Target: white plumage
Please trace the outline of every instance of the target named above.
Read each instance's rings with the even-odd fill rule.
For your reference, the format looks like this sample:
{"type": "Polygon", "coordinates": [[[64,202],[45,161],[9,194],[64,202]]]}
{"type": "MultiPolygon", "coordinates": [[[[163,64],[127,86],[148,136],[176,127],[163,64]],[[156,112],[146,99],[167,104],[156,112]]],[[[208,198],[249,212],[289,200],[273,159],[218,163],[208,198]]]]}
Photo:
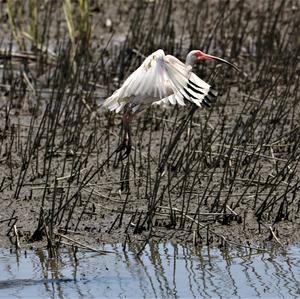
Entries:
{"type": "Polygon", "coordinates": [[[145,59],[141,66],[128,77],[120,88],[113,93],[110,97],[105,100],[103,106],[110,110],[118,113],[124,108],[126,104],[130,104],[131,109],[134,112],[140,109],[145,105],[156,104],[156,105],[165,104],[179,105],[184,106],[186,101],[190,101],[200,107],[203,104],[209,106],[212,99],[216,96],[216,92],[212,90],[210,85],[199,78],[196,74],[192,72],[192,65],[183,63],[175,57],[170,55],[165,55],[164,51],[160,49],[153,53],[145,59]]]}
{"type": "Polygon", "coordinates": [[[221,58],[206,54],[199,50],[194,50],[188,53],[185,64],[173,56],[165,54],[163,50],[157,50],[145,59],[141,66],[128,77],[120,88],[113,93],[110,97],[105,100],[103,106],[110,110],[118,113],[124,109],[125,111],[123,115],[124,138],[123,142],[117,150],[119,152],[125,149],[125,153],[122,155],[122,159],[128,157],[131,149],[131,140],[130,123],[132,118],[132,114],[148,105],[159,105],[176,104],[184,106],[187,101],[191,102],[200,107],[203,104],[210,107],[212,100],[216,97],[217,93],[213,90],[209,84],[205,82],[192,72],[193,65],[200,61],[209,60],[215,60],[229,65],[237,70],[239,70],[235,65],[221,58]]]}

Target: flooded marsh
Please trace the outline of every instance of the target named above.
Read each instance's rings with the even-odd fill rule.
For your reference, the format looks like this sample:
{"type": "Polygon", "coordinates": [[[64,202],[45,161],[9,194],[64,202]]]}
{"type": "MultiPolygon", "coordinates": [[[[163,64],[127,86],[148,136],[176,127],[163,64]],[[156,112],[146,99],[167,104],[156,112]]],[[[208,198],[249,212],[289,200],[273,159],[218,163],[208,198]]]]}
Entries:
{"type": "Polygon", "coordinates": [[[295,282],[299,280],[297,247],[299,243],[300,180],[299,33],[299,1],[287,0],[250,1],[244,0],[183,1],[179,0],[153,1],[121,1],[117,6],[111,1],[26,1],[0,0],[0,151],[0,249],[0,295],[21,297],[32,291],[38,297],[47,297],[53,291],[57,297],[97,297],[101,289],[104,296],[130,297],[135,289],[138,297],[262,297],[272,296],[296,298],[299,293],[295,282]],[[122,160],[118,148],[123,140],[122,114],[107,112],[102,106],[104,99],[112,94],[147,56],[159,48],[183,61],[190,50],[197,49],[225,59],[239,66],[241,73],[211,61],[203,62],[193,71],[217,90],[219,96],[210,108],[196,108],[190,102],[185,106],[153,106],[134,116],[132,123],[132,149],[128,158],[122,160]],[[244,257],[239,254],[228,263],[223,251],[233,254],[247,252],[244,257]],[[102,252],[108,248],[114,253],[102,252]]]}
{"type": "Polygon", "coordinates": [[[1,276],[0,287],[0,298],[7,298],[76,298],[95,298],[114,297],[147,298],[151,297],[162,298],[249,298],[257,297],[264,298],[298,298],[300,290],[298,282],[300,278],[299,263],[299,247],[290,247],[286,253],[278,252],[274,255],[267,253],[258,255],[251,252],[241,251],[226,252],[215,248],[210,249],[205,247],[196,251],[188,247],[169,243],[154,244],[150,243],[145,249],[143,254],[138,258],[130,249],[123,251],[121,244],[111,245],[105,245],[105,249],[114,252],[110,255],[100,256],[94,253],[80,250],[75,252],[67,249],[62,249],[59,254],[60,259],[50,259],[47,251],[43,250],[14,253],[1,250],[0,267],[1,276]]]}

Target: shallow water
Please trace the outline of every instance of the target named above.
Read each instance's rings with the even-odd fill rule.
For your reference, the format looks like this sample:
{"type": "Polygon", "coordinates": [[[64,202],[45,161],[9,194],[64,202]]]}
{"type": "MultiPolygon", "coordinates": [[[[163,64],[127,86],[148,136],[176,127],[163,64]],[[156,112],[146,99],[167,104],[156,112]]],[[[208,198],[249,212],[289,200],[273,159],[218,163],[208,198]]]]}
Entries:
{"type": "Polygon", "coordinates": [[[204,248],[196,253],[192,248],[167,243],[149,245],[138,259],[135,254],[137,249],[127,249],[124,253],[121,245],[108,245],[103,248],[115,252],[107,255],[101,255],[85,251],[79,251],[75,254],[73,250],[61,250],[58,259],[49,259],[47,251],[22,251],[18,253],[7,250],[0,250],[0,298],[75,298],[128,297],[167,297],[235,298],[247,298],[251,297],[270,298],[298,298],[300,294],[300,261],[299,246],[290,247],[285,253],[272,254],[268,253],[258,254],[237,251],[223,252],[218,249],[212,249],[204,248]]]}

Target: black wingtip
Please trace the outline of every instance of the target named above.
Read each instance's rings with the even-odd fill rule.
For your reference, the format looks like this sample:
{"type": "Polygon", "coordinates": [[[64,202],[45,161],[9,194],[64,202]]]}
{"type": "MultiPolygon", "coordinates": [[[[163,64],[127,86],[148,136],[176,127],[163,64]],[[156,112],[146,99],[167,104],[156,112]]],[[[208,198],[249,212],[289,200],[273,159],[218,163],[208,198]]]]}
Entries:
{"type": "Polygon", "coordinates": [[[212,98],[216,98],[218,96],[218,92],[216,90],[211,87],[208,92],[208,96],[209,94],[212,98]]]}
{"type": "Polygon", "coordinates": [[[208,92],[203,99],[202,104],[208,108],[211,108],[213,103],[214,103],[218,94],[218,93],[215,89],[211,88],[208,91],[208,92]]]}
{"type": "Polygon", "coordinates": [[[207,97],[208,96],[204,97],[203,102],[202,100],[202,104],[208,108],[211,108],[212,105],[211,102],[207,97]]]}
{"type": "Polygon", "coordinates": [[[187,87],[193,91],[193,92],[199,94],[203,94],[203,93],[200,89],[199,91],[200,87],[197,87],[198,89],[195,88],[196,85],[194,83],[193,85],[189,83],[188,82],[187,87]]]}
{"type": "Polygon", "coordinates": [[[197,99],[198,98],[194,96],[184,87],[183,89],[188,96],[193,99],[197,99]]]}

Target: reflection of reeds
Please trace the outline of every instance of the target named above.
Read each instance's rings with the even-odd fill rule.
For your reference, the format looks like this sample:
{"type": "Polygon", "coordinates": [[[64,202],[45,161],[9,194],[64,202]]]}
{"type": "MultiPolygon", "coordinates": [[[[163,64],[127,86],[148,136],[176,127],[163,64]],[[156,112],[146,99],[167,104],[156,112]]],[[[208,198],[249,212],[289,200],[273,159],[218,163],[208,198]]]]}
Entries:
{"type": "MultiPolygon", "coordinates": [[[[267,234],[278,244],[283,243],[276,227],[284,220],[295,222],[300,205],[297,193],[299,185],[299,78],[294,60],[299,54],[299,46],[294,38],[297,19],[284,1],[269,1],[255,7],[248,1],[241,0],[233,4],[229,1],[202,1],[202,5],[191,9],[192,1],[186,1],[181,11],[172,11],[177,5],[175,0],[132,3],[125,42],[120,44],[117,50],[110,48],[109,41],[98,52],[92,38],[97,25],[90,19],[90,8],[87,1],[72,2],[67,0],[60,6],[51,1],[46,11],[39,6],[39,2],[33,0],[17,9],[8,0],[8,14],[13,37],[20,48],[0,49],[2,69],[0,86],[5,101],[2,107],[1,162],[5,170],[0,179],[0,192],[13,201],[22,200],[39,215],[30,223],[36,228],[31,234],[31,241],[47,237],[49,248],[55,248],[57,242],[61,242],[61,234],[89,233],[94,236],[99,232],[105,236],[123,232],[127,243],[136,238],[143,238],[147,243],[153,235],[158,239],[170,237],[175,234],[179,240],[188,240],[196,244],[215,243],[237,245],[228,235],[228,231],[221,232],[216,224],[241,226],[246,235],[250,230],[267,234]],[[98,93],[107,94],[140,63],[145,55],[159,47],[182,58],[189,48],[200,48],[236,60],[249,78],[241,78],[224,67],[215,67],[214,63],[198,67],[205,79],[211,74],[210,80],[221,94],[210,110],[196,109],[192,106],[176,107],[163,111],[158,108],[151,108],[135,118],[133,131],[134,143],[132,154],[122,162],[116,150],[120,137],[119,116],[97,110],[96,101],[99,97],[98,93]],[[60,14],[65,23],[55,22],[56,14],[60,14]],[[49,45],[57,40],[58,44],[53,51],[49,45]],[[105,86],[105,90],[99,88],[98,84],[105,86]]],[[[8,233],[13,236],[14,224],[27,225],[17,210],[10,218],[0,219],[0,224],[9,222],[8,233]]],[[[16,225],[15,229],[20,237],[20,229],[16,225]]]]}

